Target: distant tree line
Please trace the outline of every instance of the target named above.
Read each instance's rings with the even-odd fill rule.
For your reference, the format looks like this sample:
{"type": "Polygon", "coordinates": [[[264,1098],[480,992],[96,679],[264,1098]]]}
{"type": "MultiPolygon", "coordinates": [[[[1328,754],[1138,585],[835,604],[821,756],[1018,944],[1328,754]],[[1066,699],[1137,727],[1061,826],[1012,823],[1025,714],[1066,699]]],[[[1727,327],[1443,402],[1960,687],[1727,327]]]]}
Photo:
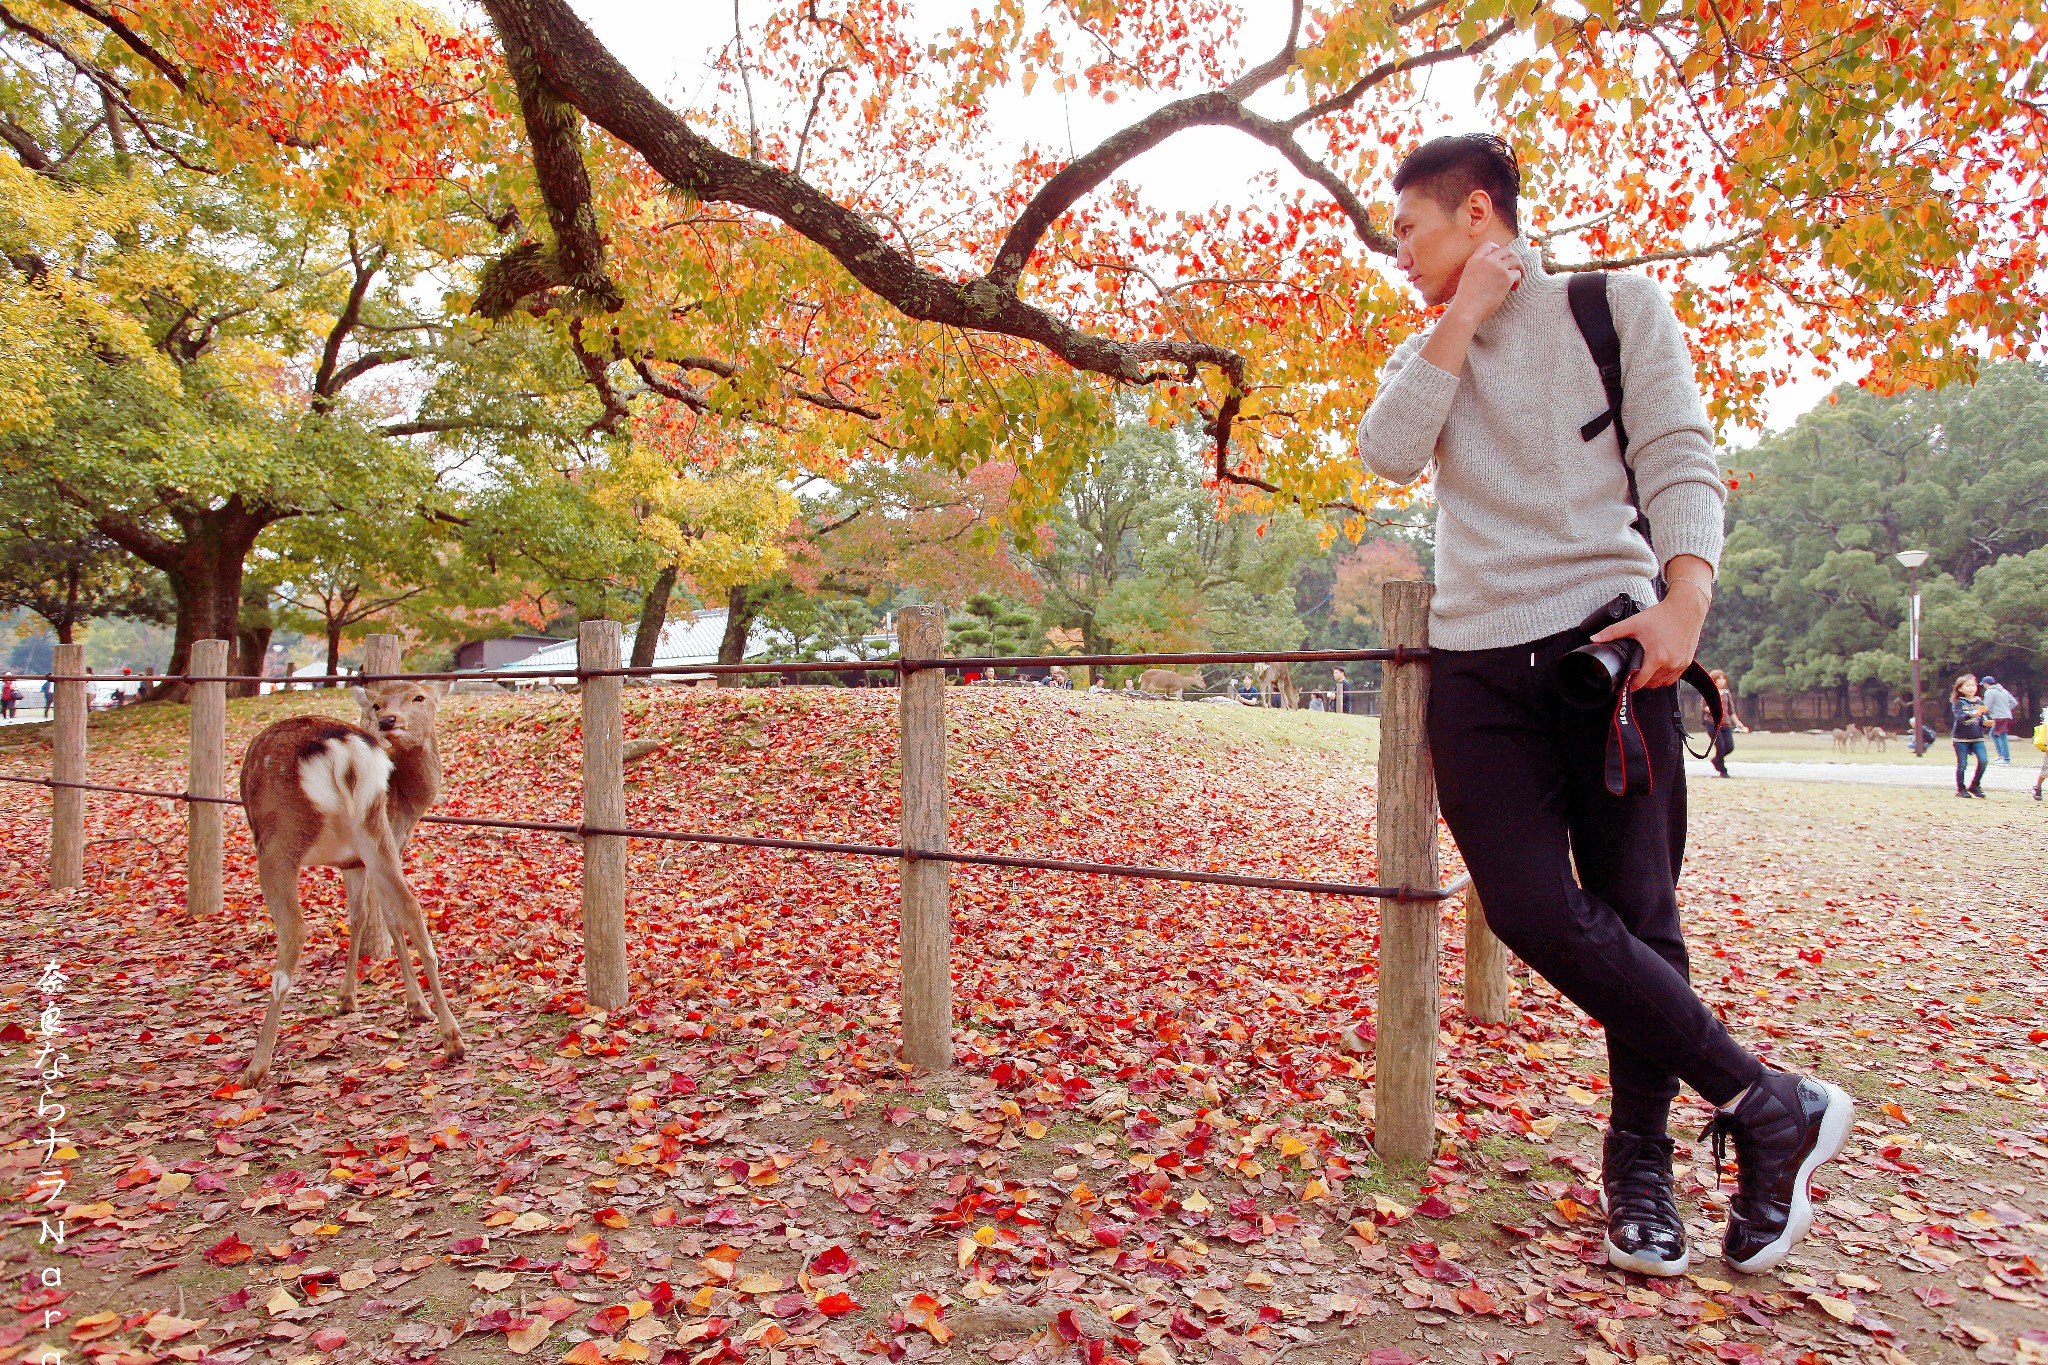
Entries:
{"type": "Polygon", "coordinates": [[[1729,506],[1718,598],[1702,643],[1702,659],[1731,673],[1749,718],[1781,726],[1853,718],[1897,722],[1911,710],[1907,639],[1908,573],[1893,557],[1901,550],[1925,550],[1930,557],[1920,571],[1924,688],[1938,699],[1957,673],[1993,673],[2038,716],[2048,647],[2048,368],[2016,363],[1988,367],[1977,384],[1882,397],[1847,388],[1744,456],[1729,506]]]}

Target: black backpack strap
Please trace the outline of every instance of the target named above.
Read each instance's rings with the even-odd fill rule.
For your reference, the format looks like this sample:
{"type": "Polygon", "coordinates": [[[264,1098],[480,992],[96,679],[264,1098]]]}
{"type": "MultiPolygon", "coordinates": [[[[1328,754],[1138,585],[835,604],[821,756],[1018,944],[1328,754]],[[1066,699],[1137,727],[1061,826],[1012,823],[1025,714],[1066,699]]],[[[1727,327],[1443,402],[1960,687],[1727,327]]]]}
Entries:
{"type": "MultiPolygon", "coordinates": [[[[1633,527],[1654,550],[1650,525],[1639,501],[1635,471],[1628,457],[1628,436],[1622,420],[1623,396],[1621,348],[1608,297],[1606,272],[1592,271],[1573,274],[1567,282],[1568,301],[1577,326],[1597,366],[1609,407],[1579,428],[1583,442],[1593,441],[1612,424],[1616,435],[1625,472],[1630,503],[1636,512],[1633,527]]],[[[1652,580],[1659,600],[1664,594],[1665,584],[1661,569],[1652,580]]]]}
{"type": "MultiPolygon", "coordinates": [[[[1567,282],[1568,300],[1573,316],[1599,371],[1609,408],[1581,427],[1582,440],[1590,442],[1612,424],[1625,457],[1628,441],[1621,417],[1623,398],[1621,349],[1608,298],[1606,273],[1596,271],[1573,274],[1567,282]]],[[[1633,501],[1633,477],[1631,473],[1631,496],[1633,501]]]]}

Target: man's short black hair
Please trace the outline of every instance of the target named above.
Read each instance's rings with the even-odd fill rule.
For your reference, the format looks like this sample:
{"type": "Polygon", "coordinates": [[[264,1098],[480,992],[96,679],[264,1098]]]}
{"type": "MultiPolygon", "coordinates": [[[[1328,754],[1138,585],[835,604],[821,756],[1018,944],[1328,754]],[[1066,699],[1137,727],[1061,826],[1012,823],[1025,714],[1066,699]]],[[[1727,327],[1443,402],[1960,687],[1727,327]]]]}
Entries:
{"type": "Polygon", "coordinates": [[[1457,209],[1475,189],[1484,191],[1510,230],[1519,233],[1517,201],[1522,181],[1516,155],[1504,140],[1491,134],[1444,135],[1430,140],[1411,151],[1395,170],[1391,184],[1396,194],[1415,186],[1449,212],[1457,209]]]}

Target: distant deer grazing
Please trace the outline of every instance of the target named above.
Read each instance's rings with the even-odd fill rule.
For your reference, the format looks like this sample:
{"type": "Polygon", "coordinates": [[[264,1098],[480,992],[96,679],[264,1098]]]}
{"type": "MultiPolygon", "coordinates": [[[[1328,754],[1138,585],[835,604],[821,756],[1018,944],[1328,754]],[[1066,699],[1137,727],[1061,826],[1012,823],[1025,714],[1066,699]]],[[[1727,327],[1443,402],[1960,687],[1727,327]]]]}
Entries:
{"type": "Polygon", "coordinates": [[[399,681],[355,690],[366,726],[315,716],[294,717],[269,726],[252,741],[241,768],[241,794],[255,840],[262,894],[277,931],[278,947],[268,1005],[244,1084],[258,1087],[268,1074],[285,998],[297,969],[305,935],[297,884],[303,866],[341,868],[347,890],[349,949],[338,1009],[352,1012],[361,941],[373,915],[382,915],[391,935],[405,990],[409,1018],[428,1019],[415,978],[406,939],[419,951],[445,1055],[452,1061],[464,1054],[458,1026],[446,998],[422,907],[402,872],[400,851],[421,814],[440,794],[441,769],[435,737],[436,710],[447,686],[399,681]]]}
{"type": "Polygon", "coordinates": [[[1255,672],[1262,700],[1269,708],[1275,704],[1274,697],[1276,691],[1283,709],[1298,709],[1299,693],[1291,675],[1291,665],[1286,662],[1257,664],[1255,672]]]}
{"type": "Polygon", "coordinates": [[[1187,689],[1204,687],[1204,680],[1197,674],[1184,674],[1165,669],[1154,668],[1143,671],[1138,680],[1138,688],[1141,694],[1170,696],[1175,700],[1180,700],[1187,689]]]}
{"type": "Polygon", "coordinates": [[[1879,751],[1885,751],[1887,743],[1888,734],[1882,725],[1870,725],[1865,731],[1867,742],[1873,748],[1879,751]]]}

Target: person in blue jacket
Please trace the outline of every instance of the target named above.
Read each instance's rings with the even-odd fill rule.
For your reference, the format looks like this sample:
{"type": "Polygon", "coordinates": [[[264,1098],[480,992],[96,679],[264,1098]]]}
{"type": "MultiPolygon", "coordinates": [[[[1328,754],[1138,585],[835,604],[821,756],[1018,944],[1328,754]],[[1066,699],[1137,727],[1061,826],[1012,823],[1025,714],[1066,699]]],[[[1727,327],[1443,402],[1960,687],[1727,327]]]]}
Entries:
{"type": "Polygon", "coordinates": [[[1949,699],[1952,719],[1952,740],[1956,755],[1957,796],[1985,798],[1981,785],[1987,762],[1986,736],[1990,729],[1989,709],[1979,695],[1977,678],[1966,673],[1954,681],[1949,699]],[[1966,788],[1964,777],[1967,761],[1973,754],[1975,759],[1975,772],[1966,788]]]}

